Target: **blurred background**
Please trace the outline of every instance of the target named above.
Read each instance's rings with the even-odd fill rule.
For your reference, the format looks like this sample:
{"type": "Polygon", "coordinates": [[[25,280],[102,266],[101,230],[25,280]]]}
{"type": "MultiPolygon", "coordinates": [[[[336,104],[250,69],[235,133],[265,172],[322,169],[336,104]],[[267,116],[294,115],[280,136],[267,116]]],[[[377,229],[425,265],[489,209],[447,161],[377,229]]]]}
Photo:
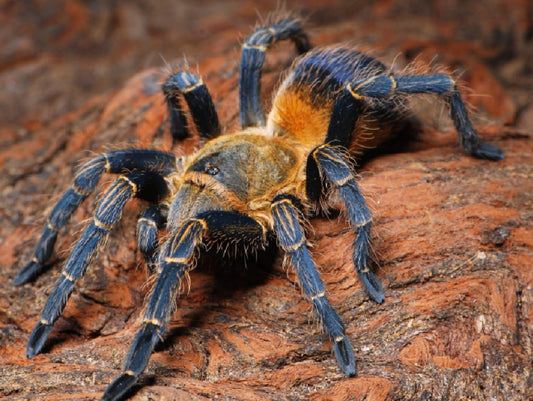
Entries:
{"type": "MultiPolygon", "coordinates": [[[[137,72],[150,67],[160,68],[185,56],[195,64],[207,57],[230,54],[238,57],[239,43],[260,18],[279,8],[279,0],[253,1],[231,0],[225,1],[199,0],[118,1],[98,0],[31,0],[20,2],[5,0],[0,3],[0,123],[3,128],[31,127],[32,123],[46,124],[64,113],[75,109],[94,94],[101,94],[122,87],[125,81],[137,72]]],[[[284,1],[284,7],[307,18],[307,26],[312,38],[328,44],[333,40],[353,41],[398,55],[410,61],[418,56],[425,62],[443,63],[459,72],[479,96],[488,97],[480,101],[495,119],[525,128],[533,123],[532,92],[533,4],[526,0],[419,0],[329,1],[284,1]]]]}

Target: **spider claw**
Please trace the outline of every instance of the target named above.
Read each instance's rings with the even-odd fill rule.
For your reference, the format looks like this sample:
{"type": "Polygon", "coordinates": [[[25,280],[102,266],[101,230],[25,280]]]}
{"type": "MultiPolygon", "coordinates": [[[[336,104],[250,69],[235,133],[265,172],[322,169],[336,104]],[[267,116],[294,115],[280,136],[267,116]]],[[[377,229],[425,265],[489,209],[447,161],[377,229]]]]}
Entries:
{"type": "Polygon", "coordinates": [[[472,149],[471,153],[474,157],[482,159],[486,159],[494,161],[500,160],[504,159],[504,155],[502,150],[495,146],[491,144],[483,142],[479,142],[476,147],[472,149]]]}
{"type": "Polygon", "coordinates": [[[363,272],[359,271],[358,274],[360,279],[363,284],[365,290],[372,300],[379,304],[383,303],[385,299],[385,295],[381,284],[377,278],[373,273],[369,271],[363,272]]]}
{"type": "Polygon", "coordinates": [[[347,336],[343,336],[333,342],[333,348],[335,356],[339,365],[343,372],[347,377],[351,377],[356,375],[356,367],[355,358],[352,346],[347,336]]]}
{"type": "Polygon", "coordinates": [[[17,274],[15,278],[11,281],[13,286],[19,286],[31,281],[38,276],[43,267],[41,264],[33,260],[25,265],[17,274]]]}
{"type": "Polygon", "coordinates": [[[35,327],[29,338],[27,346],[26,354],[29,359],[31,359],[35,356],[40,353],[54,326],[49,324],[44,324],[40,321],[35,327]]]}
{"type": "Polygon", "coordinates": [[[123,373],[113,381],[107,388],[104,393],[101,400],[104,401],[112,401],[121,399],[135,384],[138,380],[138,376],[132,375],[127,373],[123,373]]]}

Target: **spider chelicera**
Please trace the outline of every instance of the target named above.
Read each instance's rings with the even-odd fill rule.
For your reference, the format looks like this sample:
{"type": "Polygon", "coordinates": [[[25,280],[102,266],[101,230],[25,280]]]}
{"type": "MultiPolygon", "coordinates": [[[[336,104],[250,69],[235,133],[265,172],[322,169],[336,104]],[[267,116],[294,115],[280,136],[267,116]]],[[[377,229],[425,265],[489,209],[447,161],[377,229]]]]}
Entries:
{"type": "Polygon", "coordinates": [[[120,219],[124,204],[135,196],[152,203],[137,222],[138,247],[145,255],[156,280],[148,301],[142,325],[127,355],[122,374],[109,385],[103,396],[104,400],[118,400],[134,385],[145,368],[156,344],[163,336],[174,307],[181,280],[192,267],[194,256],[200,244],[240,242],[252,247],[263,247],[272,234],[295,268],[304,292],[311,302],[326,333],[330,337],[337,362],[347,377],[356,374],[355,356],[341,319],[327,298],[326,291],[309,251],[304,229],[305,218],[328,203],[327,188],[334,188],[345,203],[347,215],[356,234],[353,253],[355,269],[368,295],[380,304],[385,298],[381,284],[369,267],[370,230],[372,217],[354,177],[350,155],[378,145],[390,137],[402,116],[401,106],[408,94],[431,93],[442,97],[447,103],[462,146],[467,153],[478,158],[497,160],[504,158],[501,150],[481,141],[473,128],[454,80],[447,75],[394,76],[381,62],[349,47],[332,47],[312,50],[298,19],[286,18],[255,30],[243,44],[239,86],[239,106],[241,131],[223,136],[211,97],[204,83],[191,72],[181,72],[168,78],[162,87],[168,104],[172,136],[179,141],[187,136],[187,121],[179,103],[184,99],[204,145],[196,153],[182,157],[156,150],[136,149],[115,150],[100,154],[79,169],[72,185],[56,205],[48,219],[32,260],[18,274],[12,283],[19,286],[38,276],[51,255],[58,233],[78,206],[94,189],[104,172],[120,175],[103,196],[92,219],[75,245],[28,341],[27,356],[31,358],[40,353],[76,284],[110,231],[120,219]],[[260,94],[260,77],[267,49],[275,43],[290,38],[301,55],[278,88],[268,119],[263,116],[260,94]],[[159,245],[157,232],[164,228],[170,235],[159,245]]]}

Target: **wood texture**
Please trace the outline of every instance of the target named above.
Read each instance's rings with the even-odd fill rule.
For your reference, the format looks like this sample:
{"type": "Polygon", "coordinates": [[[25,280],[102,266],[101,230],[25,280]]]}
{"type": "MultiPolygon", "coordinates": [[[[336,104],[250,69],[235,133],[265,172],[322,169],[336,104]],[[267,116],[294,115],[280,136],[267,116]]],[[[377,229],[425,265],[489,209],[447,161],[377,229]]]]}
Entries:
{"type": "MultiPolygon", "coordinates": [[[[293,272],[282,266],[282,257],[272,248],[245,262],[209,255],[191,275],[191,289],[181,296],[165,341],[158,346],[131,400],[393,400],[532,400],[533,316],[533,149],[532,8],[527,1],[495,1],[488,7],[475,2],[413,1],[333,2],[315,0],[290,6],[308,15],[307,27],[314,45],[353,41],[381,50],[384,59],[397,65],[435,63],[462,73],[467,100],[478,109],[475,119],[481,135],[505,150],[506,159],[496,163],[473,159],[461,153],[443,107],[431,97],[413,103],[421,122],[419,134],[398,141],[360,166],[360,184],[374,212],[373,245],[378,273],[388,297],[382,306],[368,300],[353,272],[351,257],[352,232],[341,216],[313,218],[310,240],[331,300],[344,319],[357,356],[358,377],[346,380],[337,367],[328,342],[299,289],[293,272]]],[[[96,151],[129,146],[152,146],[167,150],[192,149],[193,139],[172,149],[160,84],[169,71],[159,54],[173,66],[180,65],[184,53],[204,78],[215,99],[222,123],[229,132],[237,127],[237,81],[240,42],[256,23],[256,7],[262,15],[276,8],[276,2],[180,2],[162,1],[152,8],[135,1],[129,3],[57,1],[45,6],[35,1],[2,4],[4,47],[0,53],[0,144],[0,397],[12,400],[98,400],[107,384],[117,375],[141,316],[147,273],[135,245],[135,222],[144,205],[136,200],[127,206],[124,217],[72,296],[43,354],[28,361],[25,356],[25,344],[70,247],[99,199],[95,195],[82,205],[61,235],[51,268],[33,283],[15,288],[8,284],[31,254],[48,212],[71,181],[76,166],[96,151]]],[[[290,45],[280,45],[269,56],[262,87],[267,106],[281,70],[288,66],[294,54],[290,45]]]]}

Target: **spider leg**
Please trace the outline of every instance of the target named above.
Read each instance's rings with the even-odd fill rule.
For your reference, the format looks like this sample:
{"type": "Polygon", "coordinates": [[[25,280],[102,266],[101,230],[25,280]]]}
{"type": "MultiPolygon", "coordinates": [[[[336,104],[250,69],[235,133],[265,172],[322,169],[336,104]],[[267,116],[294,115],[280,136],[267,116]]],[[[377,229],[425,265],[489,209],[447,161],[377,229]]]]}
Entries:
{"type": "Polygon", "coordinates": [[[115,379],[107,388],[102,399],[108,401],[120,399],[137,382],[138,378],[145,368],[156,344],[163,337],[170,317],[176,306],[175,300],[179,290],[181,279],[187,271],[192,268],[195,250],[203,243],[204,239],[217,241],[222,240],[232,241],[241,239],[248,242],[265,243],[265,230],[260,224],[250,217],[233,212],[219,211],[210,211],[199,214],[196,218],[190,218],[181,225],[162,246],[158,256],[157,272],[158,277],[150,296],[142,325],[131,347],[125,362],[122,374],[115,379]]]}
{"type": "Polygon", "coordinates": [[[103,395],[102,400],[115,400],[121,398],[137,381],[139,376],[145,368],[156,344],[163,336],[174,305],[179,288],[181,279],[186,272],[190,269],[194,252],[197,246],[201,243],[202,237],[206,230],[206,225],[203,220],[191,219],[183,224],[172,236],[164,246],[159,257],[158,277],[149,300],[142,326],[137,335],[127,357],[122,374],[110,384],[103,395]]]}
{"type": "MultiPolygon", "coordinates": [[[[360,98],[354,97],[350,90],[345,87],[336,96],[326,136],[325,143],[336,146],[340,146],[347,149],[352,139],[352,134],[356,125],[357,120],[364,107],[364,101],[360,98]]],[[[324,192],[323,181],[316,161],[311,154],[307,157],[306,174],[306,193],[308,198],[314,201],[318,201],[324,192]]]]}
{"type": "Polygon", "coordinates": [[[311,48],[307,36],[301,28],[300,21],[296,19],[289,18],[278,21],[268,26],[257,28],[245,41],[242,47],[242,51],[239,84],[239,103],[240,107],[239,114],[241,127],[244,128],[252,126],[265,126],[265,119],[261,105],[260,86],[261,71],[265,60],[265,54],[268,48],[280,40],[291,39],[294,43],[299,54],[305,53],[311,48]]]}
{"type": "Polygon", "coordinates": [[[154,205],[145,210],[141,217],[138,219],[137,230],[138,249],[139,249],[145,257],[146,263],[152,273],[155,273],[155,262],[154,257],[158,248],[157,234],[160,229],[165,226],[169,209],[167,204],[163,203],[162,204],[154,205]]]}
{"type": "Polygon", "coordinates": [[[325,144],[318,147],[308,155],[306,169],[306,192],[309,199],[319,201],[323,192],[323,186],[328,183],[333,184],[339,191],[346,204],[350,221],[356,229],[356,237],[353,255],[354,264],[359,277],[368,295],[377,303],[382,303],[385,298],[381,284],[372,271],[368,268],[370,240],[370,231],[372,216],[358,187],[351,169],[342,156],[336,149],[341,149],[345,152],[350,143],[352,134],[358,118],[364,106],[363,98],[354,96],[348,84],[338,94],[335,100],[326,137],[325,144]],[[324,173],[328,180],[323,180],[324,173]]]}
{"type": "Polygon", "coordinates": [[[71,186],[57,203],[50,215],[36,247],[33,259],[23,267],[12,281],[13,285],[18,286],[30,281],[41,273],[47,260],[51,257],[59,230],[66,225],[71,215],[77,208],[94,190],[99,180],[104,173],[113,173],[122,174],[134,170],[154,171],[164,175],[176,170],[176,158],[174,154],[151,150],[130,149],[113,151],[101,154],[97,156],[85,164],[79,169],[71,186]]]}
{"type": "Polygon", "coordinates": [[[41,313],[41,319],[34,329],[29,338],[27,348],[27,357],[31,358],[40,353],[53,328],[53,324],[61,314],[77,282],[84,274],[88,265],[97,251],[105,241],[107,235],[114,225],[120,220],[123,208],[128,200],[135,196],[141,197],[147,188],[153,189],[158,185],[160,194],[164,195],[168,191],[164,178],[154,173],[139,171],[135,171],[124,175],[120,176],[108,190],[96,209],[95,216],[86,228],[74,247],[67,260],[61,275],[54,289],[50,295],[41,313]]]}
{"type": "Polygon", "coordinates": [[[450,114],[458,133],[460,143],[467,153],[478,158],[493,160],[501,160],[504,156],[500,149],[490,144],[483,142],[474,129],[470,120],[464,103],[453,79],[446,75],[436,74],[438,75],[429,75],[397,77],[382,75],[375,76],[362,82],[355,82],[347,87],[356,99],[366,96],[373,97],[386,97],[396,93],[414,94],[419,93],[433,93],[445,99],[450,109],[450,114]]]}
{"type": "Polygon", "coordinates": [[[309,297],[320,320],[326,332],[333,342],[333,349],[338,363],[346,376],[352,376],[356,374],[355,358],[351,344],[345,333],[344,325],[341,319],[326,297],[325,288],[307,247],[306,239],[299,221],[300,213],[295,205],[298,201],[291,196],[281,195],[274,199],[271,206],[274,220],[274,228],[281,247],[290,258],[297,271],[298,277],[305,294],[309,297]]]}
{"type": "Polygon", "coordinates": [[[180,104],[180,95],[185,98],[195,125],[201,137],[205,139],[209,139],[218,136],[221,132],[218,116],[210,94],[203,81],[193,74],[189,72],[180,72],[169,77],[162,87],[167,102],[171,127],[170,130],[174,140],[178,141],[186,138],[187,134],[186,123],[186,119],[180,104]]]}
{"type": "Polygon", "coordinates": [[[354,246],[353,257],[355,267],[359,277],[367,293],[375,302],[380,303],[384,302],[385,296],[381,284],[373,272],[369,269],[368,264],[370,257],[369,251],[370,243],[370,230],[372,219],[371,213],[356,183],[352,170],[339,151],[334,147],[328,144],[317,147],[311,154],[321,172],[325,174],[329,182],[337,188],[346,205],[348,215],[350,222],[356,229],[356,238],[354,246]]]}

